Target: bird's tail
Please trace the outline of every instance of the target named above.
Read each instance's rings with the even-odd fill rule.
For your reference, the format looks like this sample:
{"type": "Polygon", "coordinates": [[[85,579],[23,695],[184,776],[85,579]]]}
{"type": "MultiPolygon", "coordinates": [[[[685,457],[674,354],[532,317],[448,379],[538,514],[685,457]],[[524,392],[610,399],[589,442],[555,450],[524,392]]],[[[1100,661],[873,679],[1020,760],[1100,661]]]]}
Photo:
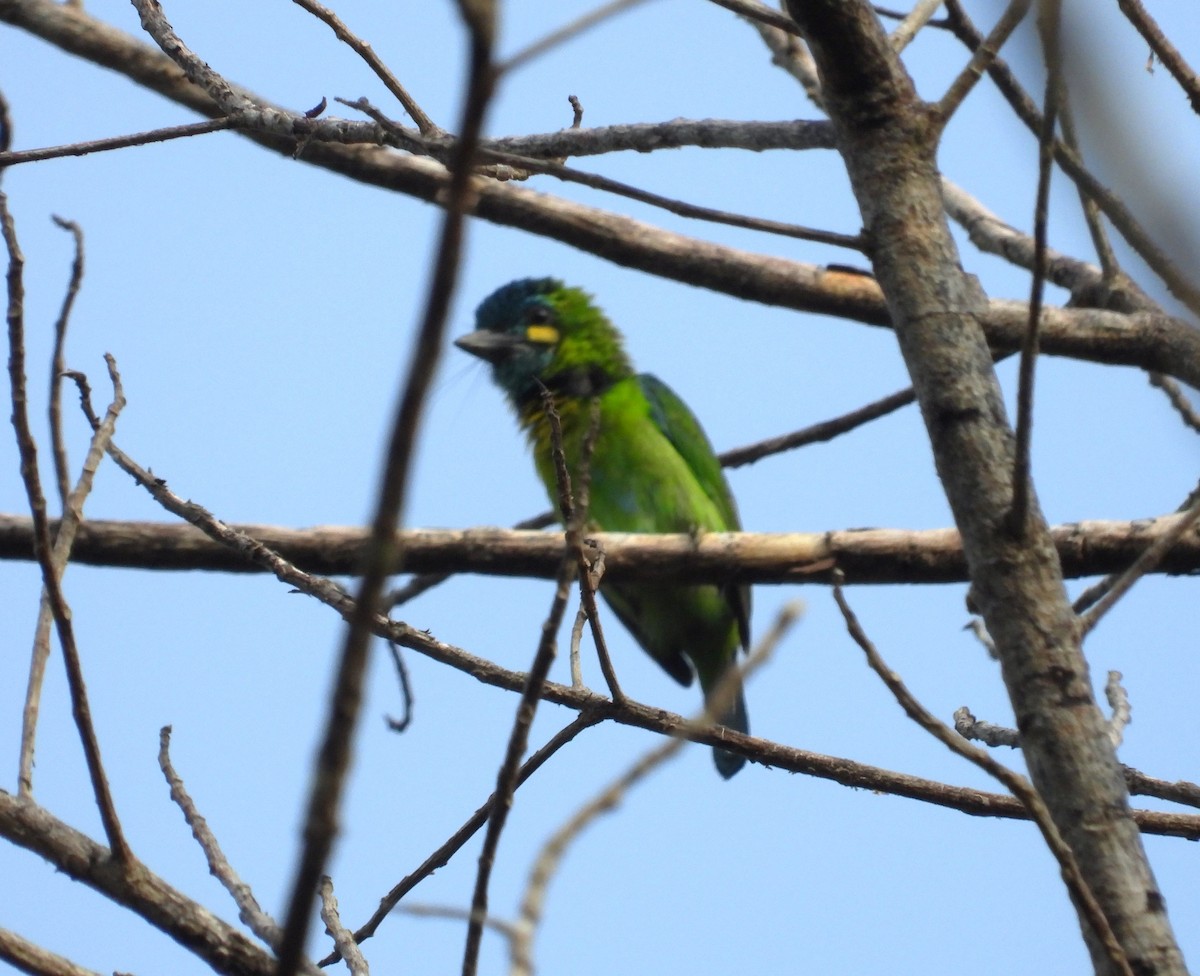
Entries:
{"type": "MultiPolygon", "coordinates": [[[[735,677],[737,684],[733,702],[718,719],[721,725],[738,732],[749,734],[749,725],[747,708],[740,677],[735,677]]],[[[746,761],[745,757],[714,746],[713,753],[714,763],[720,775],[728,780],[743,767],[746,761]]]]}

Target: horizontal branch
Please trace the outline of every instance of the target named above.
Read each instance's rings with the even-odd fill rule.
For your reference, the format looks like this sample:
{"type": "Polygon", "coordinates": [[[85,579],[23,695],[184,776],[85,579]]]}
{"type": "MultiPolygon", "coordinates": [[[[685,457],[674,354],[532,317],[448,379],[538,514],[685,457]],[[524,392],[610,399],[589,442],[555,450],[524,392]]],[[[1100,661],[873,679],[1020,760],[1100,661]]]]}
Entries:
{"type": "MultiPolygon", "coordinates": [[[[850,583],[948,583],[968,580],[957,530],[856,529],[811,533],[711,533],[700,536],[597,533],[589,538],[605,552],[605,579],[668,578],[681,580],[766,583],[829,582],[832,569],[840,568],[850,583]]],[[[455,573],[553,578],[562,556],[562,536],[556,532],[477,528],[461,530],[406,530],[398,535],[398,549],[403,555],[394,572],[455,573]]],[[[72,560],[84,564],[138,569],[264,572],[239,552],[218,544],[190,525],[169,523],[90,521],[81,524],[72,560]]],[[[1082,577],[1122,571],[1150,545],[1170,531],[1182,515],[1132,521],[1090,521],[1059,526],[1051,530],[1066,577],[1082,577]]],[[[300,529],[261,525],[235,526],[307,572],[328,575],[355,575],[363,557],[367,534],[363,528],[330,526],[300,529]]],[[[32,525],[29,517],[0,515],[0,560],[33,559],[32,525]]],[[[1158,572],[1176,575],[1200,572],[1200,530],[1192,528],[1160,564],[1158,572]]]]}

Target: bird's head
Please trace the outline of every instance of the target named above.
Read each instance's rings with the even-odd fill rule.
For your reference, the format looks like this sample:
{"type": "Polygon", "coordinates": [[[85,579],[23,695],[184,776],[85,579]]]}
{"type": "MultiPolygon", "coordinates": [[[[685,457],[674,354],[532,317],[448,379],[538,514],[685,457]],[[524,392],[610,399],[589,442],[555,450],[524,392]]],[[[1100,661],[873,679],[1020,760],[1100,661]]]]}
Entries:
{"type": "Polygon", "coordinates": [[[620,334],[585,292],[552,278],[529,279],[513,281],[488,296],[476,310],[476,330],[454,341],[459,348],[490,363],[497,383],[517,407],[540,396],[543,388],[567,397],[589,397],[600,393],[619,380],[632,374],[632,366],[623,348],[620,334]]]}

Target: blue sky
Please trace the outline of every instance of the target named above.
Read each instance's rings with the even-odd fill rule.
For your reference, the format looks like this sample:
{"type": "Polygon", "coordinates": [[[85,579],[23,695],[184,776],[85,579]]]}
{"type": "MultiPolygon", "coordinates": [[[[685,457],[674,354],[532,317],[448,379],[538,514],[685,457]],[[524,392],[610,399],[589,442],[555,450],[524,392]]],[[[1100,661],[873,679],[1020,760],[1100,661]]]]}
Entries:
{"type": "MultiPolygon", "coordinates": [[[[137,460],[224,519],[290,525],[361,524],[371,509],[383,440],[423,299],[439,215],[434,208],[286,160],[227,134],[14,168],[3,179],[26,255],[32,391],[41,418],[50,331],[70,262],[70,237],[50,224],[52,212],[80,222],[87,235],[87,279],[73,320],[68,362],[105,391],[102,353],[116,355],[129,397],[116,440],[137,460]]],[[[724,784],[703,747],[689,748],[577,841],[552,884],[535,952],[541,971],[721,974],[738,969],[910,973],[956,968],[987,976],[1035,965],[1055,973],[1089,966],[1057,869],[1030,824],[993,821],[754,766],[724,784]]],[[[330,612],[269,579],[73,568],[66,579],[113,791],[135,851],[166,879],[232,921],[237,912],[211,877],[157,770],[158,728],[173,724],[175,764],[233,863],[267,909],[281,914],[341,625],[330,612]]],[[[893,336],[880,329],[755,305],[638,273],[520,231],[472,223],[450,333],[469,331],[477,301],[516,276],[552,274],[588,288],[623,330],[638,367],[666,379],[696,412],[721,450],[834,416],[907,385],[893,336]]],[[[385,655],[376,652],[333,876],[344,919],[355,925],[489,795],[517,700],[410,653],[417,712],[408,733],[389,734],[382,719],[400,707],[385,655]]],[[[493,135],[551,131],[570,123],[569,94],[580,96],[588,126],[677,118],[815,119],[798,86],[773,66],[754,31],[714,4],[654,0],[533,62],[503,84],[488,126],[493,135]]],[[[1196,482],[1197,445],[1138,372],[1046,358],[1039,364],[1033,476],[1051,522],[1148,517],[1172,510],[1196,482]]],[[[787,744],[959,784],[995,787],[911,724],[861,659],[824,587],[757,587],[754,630],[764,632],[781,603],[801,595],[808,613],[748,692],[753,730],[787,744]]],[[[950,520],[915,408],[833,441],[731,473],[746,529],[762,531],[944,527],[950,520]]],[[[412,526],[506,525],[546,508],[514,421],[480,364],[448,348],[434,383],[405,521],[412,526]]],[[[1191,582],[1143,581],[1087,642],[1095,680],[1121,669],[1135,712],[1120,758],[1156,777],[1194,779],[1200,717],[1180,692],[1200,687],[1191,582]]],[[[1112,116],[1084,113],[1097,170],[1135,197],[1152,185],[1193,225],[1197,120],[1163,69],[1145,72],[1145,47],[1113,9],[1089,9],[1086,36],[1111,88],[1112,116]]],[[[215,2],[164,7],[181,37],[224,76],[294,109],[339,96],[392,104],[369,70],[298,6],[215,2]]],[[[694,202],[853,234],[858,216],[834,153],[717,153],[697,149],[579,161],[580,167],[694,202]]],[[[852,587],[848,596],[887,660],[940,718],[962,705],[997,723],[1012,719],[996,667],[965,632],[964,587],[852,587]]],[[[0,84],[12,108],[18,149],[190,122],[191,113],[8,27],[0,29],[0,84]]],[[[168,940],[25,853],[0,845],[0,874],[25,893],[0,912],[0,924],[98,971],[202,973],[204,967],[168,940]]],[[[600,726],[569,745],[518,794],[492,883],[492,911],[511,919],[539,845],[582,802],[659,740],[638,730],[600,726]]],[[[404,610],[408,623],[511,668],[528,666],[552,592],[546,581],[459,577],[404,610]]],[[[940,160],[944,173],[1019,228],[1031,227],[1035,145],[984,82],[949,127],[940,160]]],[[[450,128],[458,112],[462,41],[449,4],[417,9],[344,0],[336,8],[391,66],[435,120],[450,128]]],[[[39,583],[31,564],[0,564],[4,625],[0,632],[0,787],[14,789],[21,704],[39,583]]],[[[54,813],[99,837],[56,653],[44,693],[35,792],[54,813]]],[[[395,915],[364,948],[375,970],[455,971],[461,957],[462,923],[395,915]]],[[[529,186],[739,247],[815,263],[864,263],[847,251],[692,222],[541,178],[529,186]]],[[[1185,953],[1200,950],[1198,848],[1179,840],[1145,839],[1185,953]]],[[[688,714],[698,697],[664,676],[614,623],[607,629],[623,687],[639,700],[688,714]]],[[[121,472],[106,464],[86,511],[91,518],[168,519],[121,472]]],[[[507,5],[501,48],[512,53],[590,5],[526,1],[507,5]]],[[[966,59],[948,38],[922,34],[908,58],[923,96],[936,98],[966,59]]],[[[479,838],[409,897],[425,905],[468,905],[479,838]]],[[[1070,185],[1056,181],[1051,244],[1086,259],[1091,254],[1070,185]]],[[[994,297],[1025,298],[1026,276],[964,245],[963,262],[994,297]]],[[[11,438],[0,443],[0,512],[25,510],[11,438]]],[[[1184,1],[1152,11],[1194,64],[1200,57],[1184,1]]],[[[1010,54],[1032,90],[1040,90],[1037,50],[1021,36],[1010,54]]],[[[539,745],[573,716],[543,705],[532,738],[539,745]]],[[[132,7],[93,5],[92,12],[136,33],[132,7]]],[[[504,945],[487,935],[481,972],[504,968],[504,945]]],[[[84,422],[69,412],[73,463],[83,457],[84,422]]],[[[602,687],[597,667],[585,657],[586,680],[602,687]]],[[[1015,369],[1000,367],[1010,398],[1015,369]]]]}

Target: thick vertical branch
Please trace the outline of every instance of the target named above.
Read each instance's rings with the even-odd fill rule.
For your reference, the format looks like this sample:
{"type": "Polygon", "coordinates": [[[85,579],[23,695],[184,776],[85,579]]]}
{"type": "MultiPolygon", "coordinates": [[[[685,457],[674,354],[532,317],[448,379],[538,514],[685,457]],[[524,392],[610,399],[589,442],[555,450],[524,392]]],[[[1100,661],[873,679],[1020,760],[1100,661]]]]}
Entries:
{"type": "Polygon", "coordinates": [[[407,495],[412,458],[427,395],[438,360],[450,302],[457,280],[464,238],[472,164],[494,83],[492,60],[495,13],[491,0],[461,0],[460,11],[470,32],[468,81],[460,125],[460,140],[450,160],[452,170],[424,316],[416,338],[403,392],[394,418],[364,572],[340,656],[335,686],[309,799],[304,838],[288,908],[279,955],[278,976],[293,976],[299,966],[309,925],[311,904],[333,844],[341,797],[350,764],[353,734],[361,709],[373,615],[381,605],[385,583],[394,561],[395,533],[407,495]]]}
{"type": "MultiPolygon", "coordinates": [[[[849,0],[789,0],[788,7],[810,44],[823,79],[825,101],[862,215],[876,277],[881,285],[924,418],[940,478],[960,530],[978,604],[996,644],[1032,778],[1079,863],[1135,971],[1160,974],[1185,972],[1159,893],[1132,820],[1119,767],[1093,696],[1077,623],[1063,589],[1061,569],[1032,486],[1025,534],[1018,538],[1009,531],[1014,441],[979,320],[985,300],[962,270],[943,215],[936,165],[936,126],[929,110],[918,98],[868,3],[849,0]]],[[[1111,964],[1088,925],[1083,928],[1097,972],[1110,973],[1111,964]]]]}

